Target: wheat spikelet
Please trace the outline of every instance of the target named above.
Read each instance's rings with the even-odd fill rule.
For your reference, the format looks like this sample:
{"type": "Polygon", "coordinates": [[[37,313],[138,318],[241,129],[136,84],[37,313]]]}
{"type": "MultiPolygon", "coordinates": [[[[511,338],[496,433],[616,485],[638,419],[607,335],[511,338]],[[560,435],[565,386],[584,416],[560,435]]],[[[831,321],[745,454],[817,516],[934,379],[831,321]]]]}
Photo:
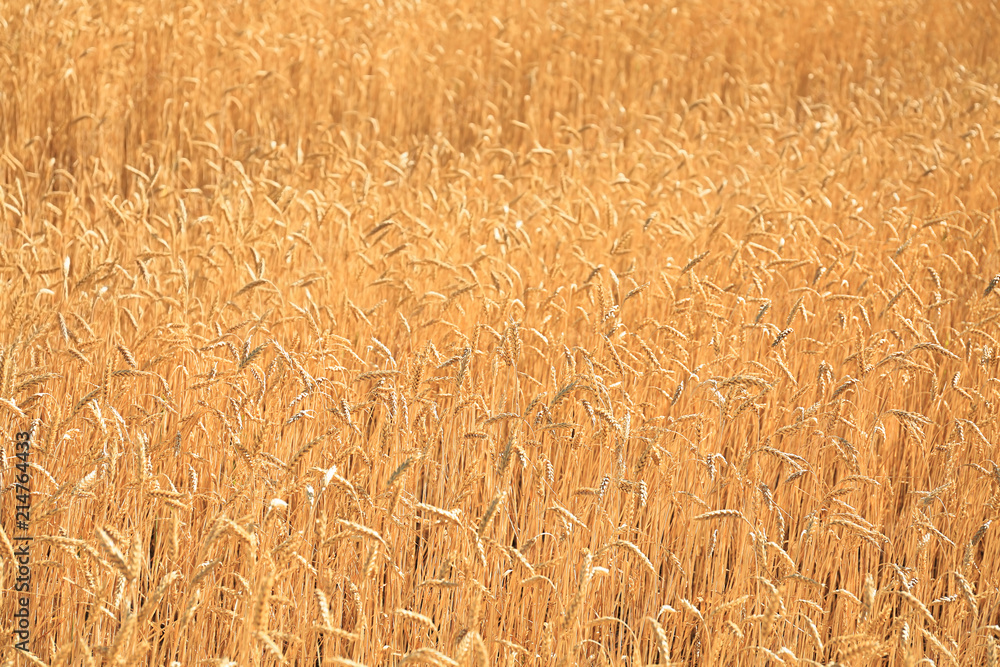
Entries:
{"type": "Polygon", "coordinates": [[[952,359],[959,360],[959,356],[936,343],[930,342],[923,342],[925,343],[920,343],[912,347],[907,353],[908,354],[918,350],[930,350],[952,359]]]}
{"type": "Polygon", "coordinates": [[[616,544],[630,551],[635,554],[654,578],[654,580],[657,576],[656,570],[653,564],[647,556],[634,544],[626,540],[618,540],[616,544]]]}
{"type": "Polygon", "coordinates": [[[17,560],[15,555],[14,548],[7,534],[4,530],[2,525],[0,525],[0,545],[3,549],[3,556],[5,561],[13,567],[17,560]]]}
{"type": "Polygon", "coordinates": [[[96,533],[98,537],[98,543],[107,557],[117,570],[126,580],[131,581],[135,578],[134,573],[130,565],[126,560],[124,555],[117,546],[104,528],[97,528],[96,533]]]}
{"type": "Polygon", "coordinates": [[[574,622],[584,598],[587,594],[594,574],[593,556],[589,551],[584,554],[583,562],[581,565],[578,584],[572,600],[566,610],[563,623],[563,628],[569,628],[574,622]]]}
{"type": "Polygon", "coordinates": [[[824,652],[824,646],[818,629],[814,621],[809,617],[804,614],[800,614],[801,618],[805,621],[808,628],[808,635],[812,641],[818,655],[822,655],[824,652]]]}
{"type": "Polygon", "coordinates": [[[256,586],[251,606],[249,629],[252,633],[256,634],[262,632],[265,627],[265,616],[268,606],[268,602],[274,582],[275,574],[273,570],[268,569],[259,579],[256,586]]]}
{"type": "Polygon", "coordinates": [[[656,619],[648,616],[645,618],[653,627],[660,658],[665,664],[671,663],[671,656],[668,642],[666,632],[656,619]]]}
{"type": "Polygon", "coordinates": [[[146,620],[154,613],[155,609],[171,584],[182,577],[180,571],[174,570],[162,578],[152,595],[144,602],[142,607],[139,612],[137,622],[140,624],[146,620]]]}
{"type": "Polygon", "coordinates": [[[578,526],[586,530],[587,526],[582,521],[566,508],[558,505],[553,505],[547,509],[549,509],[555,512],[570,523],[578,526]]]}
{"type": "Polygon", "coordinates": [[[689,260],[681,270],[681,275],[685,274],[695,266],[707,257],[710,252],[707,250],[689,260]]]}
{"type": "Polygon", "coordinates": [[[908,602],[913,608],[919,612],[928,624],[934,624],[934,619],[927,607],[915,596],[907,590],[902,590],[894,592],[908,602]]]}
{"type": "Polygon", "coordinates": [[[957,667],[959,663],[955,655],[936,635],[926,628],[922,628],[921,633],[933,646],[947,658],[949,663],[957,667]]]}
{"type": "Polygon", "coordinates": [[[284,662],[284,654],[268,633],[261,631],[257,631],[254,635],[265,647],[271,655],[280,662],[284,662]]]}
{"type": "Polygon", "coordinates": [[[495,497],[493,499],[488,506],[477,528],[476,532],[478,536],[482,537],[494,518],[500,506],[504,501],[506,496],[506,490],[495,497]]]}
{"type": "Polygon", "coordinates": [[[130,643],[136,627],[136,623],[137,619],[135,613],[129,612],[128,613],[115,634],[113,644],[108,648],[107,659],[113,664],[124,664],[129,659],[130,653],[125,649],[130,643]],[[126,651],[124,655],[121,652],[126,651]]]}
{"type": "Polygon", "coordinates": [[[965,577],[960,572],[953,572],[953,575],[958,583],[963,599],[966,603],[974,616],[979,616],[979,610],[975,595],[972,587],[965,577]]]}
{"type": "Polygon", "coordinates": [[[427,663],[441,667],[458,667],[459,663],[455,660],[440,652],[434,649],[424,647],[416,649],[406,654],[398,664],[403,665],[414,663],[427,663]]]}
{"type": "Polygon", "coordinates": [[[420,613],[400,608],[395,610],[395,614],[405,619],[412,621],[429,629],[435,634],[438,634],[438,630],[437,626],[432,619],[420,613]]]}
{"type": "Polygon", "coordinates": [[[839,659],[845,662],[850,662],[879,651],[882,645],[880,641],[870,640],[854,640],[846,647],[840,650],[839,659]]]}
{"type": "Polygon", "coordinates": [[[772,348],[777,346],[788,337],[788,335],[794,332],[794,328],[788,327],[779,333],[771,344],[772,348]]]}
{"type": "Polygon", "coordinates": [[[377,371],[372,371],[360,374],[354,378],[353,382],[359,382],[367,380],[380,380],[386,378],[398,376],[400,372],[396,370],[381,370],[377,371]]]}
{"type": "Polygon", "coordinates": [[[725,621],[725,625],[729,632],[739,639],[741,640],[744,638],[744,634],[738,625],[731,620],[725,621]]]}
{"type": "Polygon", "coordinates": [[[459,526],[461,525],[461,521],[456,511],[449,511],[424,503],[416,503],[416,509],[422,510],[430,515],[459,526]]]}
{"type": "Polygon", "coordinates": [[[521,583],[523,587],[537,582],[543,582],[548,583],[553,590],[557,589],[556,585],[547,577],[543,575],[537,574],[524,579],[521,583]]]}
{"type": "Polygon", "coordinates": [[[732,509],[723,509],[721,510],[717,510],[704,513],[694,517],[693,520],[697,521],[712,520],[722,518],[733,517],[744,518],[742,513],[738,510],[732,509]]]}
{"type": "Polygon", "coordinates": [[[373,539],[380,543],[388,548],[382,536],[375,530],[363,525],[343,519],[337,519],[337,523],[350,533],[373,539]]]}
{"type": "Polygon", "coordinates": [[[783,605],[778,589],[766,579],[760,578],[759,580],[764,584],[768,592],[767,602],[765,608],[762,620],[762,630],[765,635],[769,633],[774,624],[775,620],[782,609],[783,605]]]}
{"type": "Polygon", "coordinates": [[[533,577],[536,573],[534,568],[522,553],[517,549],[513,547],[506,547],[505,549],[512,561],[516,561],[522,565],[533,577]]]}
{"type": "Polygon", "coordinates": [[[231,533],[248,547],[252,555],[255,554],[257,549],[257,541],[254,535],[244,527],[229,519],[225,519],[224,524],[225,530],[231,533]]]}
{"type": "Polygon", "coordinates": [[[298,449],[287,462],[286,467],[289,470],[293,470],[296,466],[314,447],[325,439],[329,435],[325,433],[308,442],[298,449]]]}

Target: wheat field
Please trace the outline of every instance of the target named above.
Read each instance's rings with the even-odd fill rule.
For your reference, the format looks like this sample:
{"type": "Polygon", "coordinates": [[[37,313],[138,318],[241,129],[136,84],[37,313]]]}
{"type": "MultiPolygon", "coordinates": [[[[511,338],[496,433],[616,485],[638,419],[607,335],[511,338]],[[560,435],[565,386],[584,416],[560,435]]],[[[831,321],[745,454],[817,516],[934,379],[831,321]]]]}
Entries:
{"type": "Polygon", "coordinates": [[[206,3],[9,0],[0,6],[0,578],[0,665],[921,665],[1000,665],[1000,360],[1000,58],[1000,4],[988,1],[693,1],[255,0],[206,3]],[[31,536],[30,643],[17,646],[18,535],[31,536]],[[17,528],[17,478],[30,471],[30,526],[17,528]],[[30,464],[16,456],[15,434],[31,429],[30,464]]]}

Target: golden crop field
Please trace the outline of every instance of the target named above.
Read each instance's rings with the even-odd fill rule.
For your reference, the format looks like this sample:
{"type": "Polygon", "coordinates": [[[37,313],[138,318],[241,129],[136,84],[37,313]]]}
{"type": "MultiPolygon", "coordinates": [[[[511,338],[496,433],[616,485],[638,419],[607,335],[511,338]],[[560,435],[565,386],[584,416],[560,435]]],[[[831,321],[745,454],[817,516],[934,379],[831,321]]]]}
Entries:
{"type": "Polygon", "coordinates": [[[1000,5],[995,1],[705,0],[546,2],[539,0],[223,0],[211,3],[10,0],[0,5],[0,665],[765,665],[998,665],[1000,657],[1000,197],[1000,5]]]}

